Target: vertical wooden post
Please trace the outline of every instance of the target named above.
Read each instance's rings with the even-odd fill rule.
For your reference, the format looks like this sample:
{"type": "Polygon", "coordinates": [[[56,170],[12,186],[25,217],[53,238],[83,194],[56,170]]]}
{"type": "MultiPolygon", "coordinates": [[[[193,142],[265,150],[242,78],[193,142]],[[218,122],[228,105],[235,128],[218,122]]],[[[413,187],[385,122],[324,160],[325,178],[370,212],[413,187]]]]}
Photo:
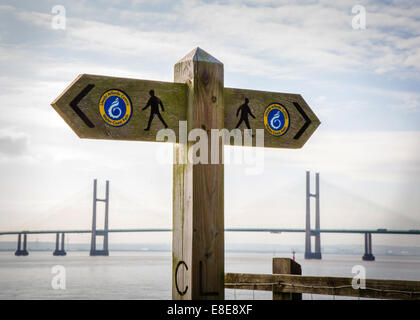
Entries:
{"type": "MultiPolygon", "coordinates": [[[[302,275],[301,265],[291,259],[287,258],[273,258],[272,266],[272,270],[273,274],[291,274],[302,275]]],[[[276,290],[276,287],[273,287],[273,300],[302,300],[302,294],[298,293],[283,293],[276,290]]]]}
{"type": "MultiPolygon", "coordinates": [[[[199,128],[207,131],[209,150],[209,164],[194,164],[188,161],[188,153],[193,151],[194,142],[182,141],[174,145],[173,194],[173,285],[172,295],[173,299],[224,299],[224,167],[222,163],[216,164],[211,164],[211,129],[222,129],[224,125],[224,108],[223,93],[224,83],[223,64],[200,48],[196,48],[176,64],[174,70],[174,81],[180,83],[188,83],[188,105],[187,109],[188,133],[192,129],[199,128]]],[[[219,159],[221,159],[223,145],[219,140],[219,159]]]]}

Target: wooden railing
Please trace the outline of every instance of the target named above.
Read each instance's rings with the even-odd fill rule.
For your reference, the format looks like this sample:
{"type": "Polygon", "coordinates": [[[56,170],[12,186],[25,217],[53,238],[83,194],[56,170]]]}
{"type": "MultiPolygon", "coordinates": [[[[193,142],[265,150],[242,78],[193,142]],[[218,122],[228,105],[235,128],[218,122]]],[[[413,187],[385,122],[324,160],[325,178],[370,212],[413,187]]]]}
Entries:
{"type": "Polygon", "coordinates": [[[341,296],[347,296],[364,298],[387,299],[395,299],[420,300],[420,281],[369,279],[365,279],[365,286],[354,289],[353,278],[337,277],[311,276],[301,276],[301,266],[291,259],[283,258],[273,258],[273,274],[257,274],[225,273],[225,288],[234,289],[256,290],[273,291],[273,300],[302,300],[302,293],[341,296]]]}

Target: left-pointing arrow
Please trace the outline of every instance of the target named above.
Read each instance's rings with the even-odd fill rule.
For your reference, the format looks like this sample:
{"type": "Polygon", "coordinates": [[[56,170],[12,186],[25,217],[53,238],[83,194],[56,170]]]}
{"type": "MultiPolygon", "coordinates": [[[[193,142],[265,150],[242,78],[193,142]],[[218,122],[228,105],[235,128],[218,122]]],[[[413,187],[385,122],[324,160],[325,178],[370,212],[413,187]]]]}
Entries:
{"type": "Polygon", "coordinates": [[[95,127],[93,123],[92,123],[78,106],[78,103],[93,89],[94,85],[92,84],[88,84],[69,104],[71,107],[75,112],[83,121],[89,128],[93,128],[95,127]]]}

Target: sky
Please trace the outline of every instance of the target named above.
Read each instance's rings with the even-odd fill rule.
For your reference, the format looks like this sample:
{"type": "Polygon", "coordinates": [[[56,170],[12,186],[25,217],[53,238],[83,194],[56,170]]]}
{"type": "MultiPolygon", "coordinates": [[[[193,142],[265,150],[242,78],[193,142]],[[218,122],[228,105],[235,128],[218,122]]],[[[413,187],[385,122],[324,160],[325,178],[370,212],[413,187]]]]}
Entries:
{"type": "MultiPolygon", "coordinates": [[[[81,73],[164,81],[173,81],[173,65],[197,45],[224,63],[224,86],[301,94],[321,121],[320,126],[301,150],[264,149],[264,171],[253,175],[247,170],[252,164],[230,164],[225,166],[225,227],[264,227],[303,228],[305,223],[305,171],[318,172],[321,179],[321,228],[357,228],[420,229],[420,71],[420,6],[414,1],[275,1],[268,0],[182,1],[102,0],[90,1],[0,1],[0,230],[91,228],[93,178],[98,178],[99,192],[104,192],[105,179],[111,180],[110,228],[167,228],[172,226],[172,165],[156,159],[164,151],[171,158],[172,145],[146,142],[120,142],[79,139],[49,104],[81,73]],[[366,14],[366,29],[354,29],[352,7],[362,5],[366,14]],[[53,28],[56,4],[65,7],[66,29],[53,28]]],[[[278,235],[262,234],[252,236],[253,242],[303,245],[303,235],[285,234],[278,235]]],[[[170,235],[112,235],[110,242],[170,242],[170,235]]],[[[420,238],[413,236],[375,236],[372,244],[420,246],[420,238]]],[[[322,244],[353,243],[363,245],[363,235],[322,235],[322,244]]],[[[249,234],[226,234],[226,241],[233,243],[250,242],[249,234]]],[[[70,241],[89,241],[84,237],[72,236],[70,241]]],[[[37,240],[52,239],[40,236],[37,240]]]]}

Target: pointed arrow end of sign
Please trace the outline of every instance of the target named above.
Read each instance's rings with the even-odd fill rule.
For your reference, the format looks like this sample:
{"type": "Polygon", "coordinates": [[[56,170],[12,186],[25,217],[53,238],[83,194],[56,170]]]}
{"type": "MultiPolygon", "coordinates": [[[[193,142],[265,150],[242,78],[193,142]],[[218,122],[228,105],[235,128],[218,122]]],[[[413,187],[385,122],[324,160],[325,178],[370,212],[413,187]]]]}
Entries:
{"type": "Polygon", "coordinates": [[[57,107],[57,105],[62,98],[62,97],[66,95],[71,88],[83,77],[87,75],[85,74],[79,74],[62,92],[51,104],[51,107],[52,105],[54,109],[58,110],[57,107]]]}
{"type": "Polygon", "coordinates": [[[304,120],[303,124],[293,138],[294,140],[298,141],[297,148],[302,148],[306,142],[312,135],[321,123],[319,119],[311,109],[301,95],[298,95],[301,101],[299,102],[293,102],[293,105],[304,120]]]}
{"type": "Polygon", "coordinates": [[[78,104],[80,101],[93,87],[86,88],[82,90],[83,92],[79,93],[76,98],[72,98],[74,95],[74,88],[81,79],[89,75],[85,74],[79,74],[63,91],[51,104],[51,105],[56,111],[65,121],[76,134],[80,138],[85,138],[85,136],[75,129],[74,119],[69,113],[68,109],[72,109],[88,126],[92,128],[93,126],[89,119],[84,119],[85,115],[80,113],[84,113],[78,108],[78,104]]]}

